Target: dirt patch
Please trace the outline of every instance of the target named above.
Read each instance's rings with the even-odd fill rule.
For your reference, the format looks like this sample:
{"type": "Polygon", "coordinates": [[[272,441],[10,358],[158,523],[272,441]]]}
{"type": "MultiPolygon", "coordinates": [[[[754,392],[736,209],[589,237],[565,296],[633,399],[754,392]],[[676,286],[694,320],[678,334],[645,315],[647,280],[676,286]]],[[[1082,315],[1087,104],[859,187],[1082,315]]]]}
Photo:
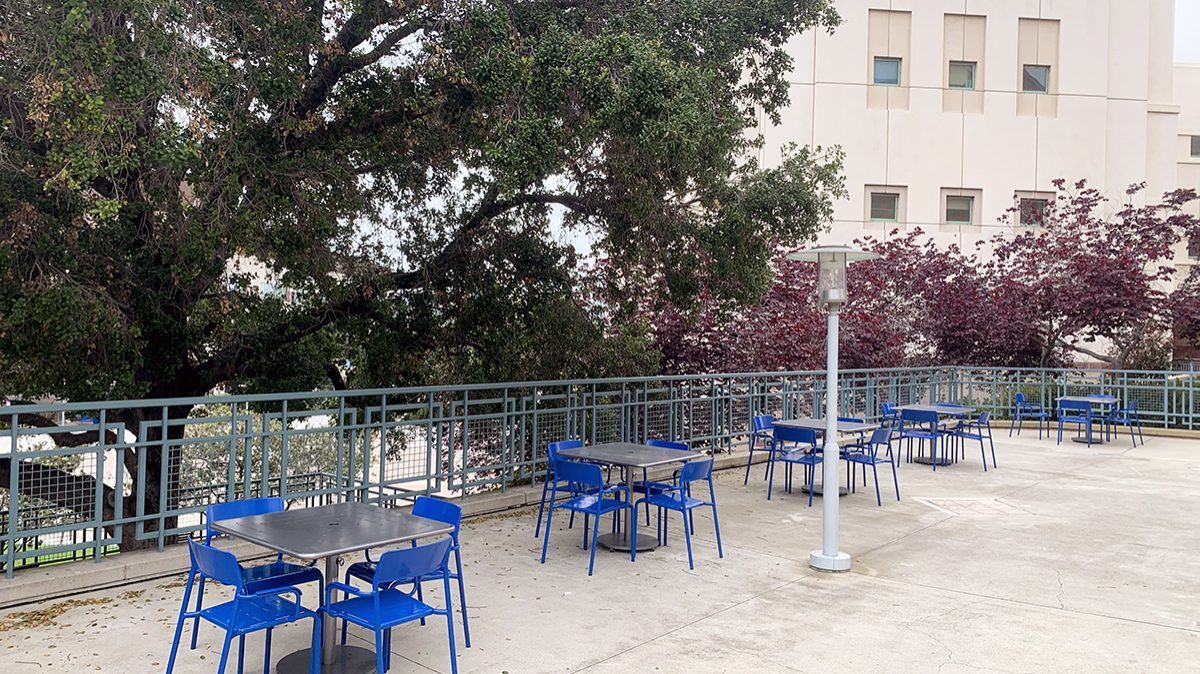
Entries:
{"type": "Polygon", "coordinates": [[[55,620],[70,609],[83,606],[107,604],[111,602],[112,598],[92,598],[90,599],[76,599],[59,602],[39,610],[14,612],[0,618],[0,632],[22,629],[30,629],[49,626],[55,624],[55,620]]]}

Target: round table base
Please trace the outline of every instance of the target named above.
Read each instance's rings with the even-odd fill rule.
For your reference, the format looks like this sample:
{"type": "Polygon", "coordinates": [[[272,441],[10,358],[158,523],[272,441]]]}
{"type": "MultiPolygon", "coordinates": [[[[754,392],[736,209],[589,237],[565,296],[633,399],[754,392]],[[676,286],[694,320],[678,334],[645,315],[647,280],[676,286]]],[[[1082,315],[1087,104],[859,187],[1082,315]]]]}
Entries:
{"type": "MultiPolygon", "coordinates": [[[[597,539],[597,543],[603,547],[614,551],[629,552],[630,548],[628,537],[623,533],[617,534],[610,533],[601,535],[597,539]]],[[[657,541],[655,536],[639,533],[637,537],[637,551],[640,552],[652,550],[657,547],[657,541]]]]}
{"type": "MultiPolygon", "coordinates": [[[[846,496],[849,492],[847,488],[839,486],[839,497],[846,496]]],[[[804,485],[797,490],[806,494],[811,490],[811,485],[804,485]]],[[[814,497],[823,497],[822,489],[819,489],[813,493],[814,497]]]]}
{"type": "MultiPolygon", "coordinates": [[[[336,652],[335,662],[328,664],[323,664],[320,670],[323,674],[362,674],[376,671],[376,659],[373,651],[358,647],[346,645],[347,646],[335,646],[336,652]]],[[[279,674],[303,674],[309,672],[311,649],[306,649],[289,654],[278,662],[275,671],[279,674]]]]}
{"type": "MultiPolygon", "coordinates": [[[[934,463],[931,457],[924,456],[913,457],[912,462],[924,465],[933,465],[934,463]]],[[[938,466],[947,466],[951,464],[950,459],[938,457],[940,458],[936,461],[938,466]]]]}
{"type": "MultiPolygon", "coordinates": [[[[1107,442],[1100,437],[1093,436],[1090,441],[1090,445],[1099,445],[1104,444],[1107,442]]],[[[1089,444],[1089,440],[1085,437],[1076,437],[1072,438],[1073,442],[1084,444],[1089,444]]]]}

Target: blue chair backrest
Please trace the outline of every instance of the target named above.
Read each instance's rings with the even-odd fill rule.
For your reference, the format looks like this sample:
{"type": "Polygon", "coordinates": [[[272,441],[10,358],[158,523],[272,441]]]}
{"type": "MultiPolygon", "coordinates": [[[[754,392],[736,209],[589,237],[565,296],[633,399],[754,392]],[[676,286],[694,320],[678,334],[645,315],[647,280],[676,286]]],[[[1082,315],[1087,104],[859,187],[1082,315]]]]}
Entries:
{"type": "Polygon", "coordinates": [[[987,410],[980,413],[978,419],[978,423],[982,425],[988,424],[990,420],[990,414],[987,410]]]}
{"type": "Polygon", "coordinates": [[[902,422],[907,422],[915,424],[933,424],[936,429],[938,422],[938,414],[934,411],[923,410],[903,409],[900,416],[902,422]]]}
{"type": "Polygon", "coordinates": [[[884,402],[881,406],[882,412],[884,416],[894,416],[896,412],[895,408],[892,404],[888,402],[884,402]]]}
{"type": "Polygon", "coordinates": [[[566,440],[549,443],[547,450],[549,459],[552,463],[558,460],[558,452],[563,450],[570,449],[581,448],[583,444],[582,440],[576,439],[571,440],[566,440]]]}
{"type": "Polygon", "coordinates": [[[886,445],[890,444],[892,429],[886,428],[881,428],[873,431],[868,444],[875,445],[886,445]]]}
{"type": "Polygon", "coordinates": [[[382,554],[377,563],[373,583],[376,589],[398,580],[406,580],[445,570],[449,550],[452,543],[451,539],[447,538],[435,542],[410,548],[403,548],[389,551],[382,554]]]}
{"type": "Polygon", "coordinates": [[[213,504],[206,508],[206,516],[207,542],[220,533],[211,528],[212,523],[223,520],[249,516],[281,512],[286,509],[281,497],[263,497],[261,498],[245,499],[213,504]]]}
{"type": "Polygon", "coordinates": [[[1090,402],[1085,401],[1067,400],[1060,400],[1058,403],[1058,407],[1060,411],[1065,410],[1069,411],[1084,412],[1090,415],[1092,407],[1090,402]]]}
{"type": "Polygon", "coordinates": [[[1135,414],[1137,410],[1137,404],[1136,399],[1129,399],[1126,406],[1126,410],[1135,414]]]}
{"type": "Polygon", "coordinates": [[[557,479],[575,483],[587,487],[605,487],[600,465],[558,459],[554,465],[554,469],[557,479]]]}
{"type": "Polygon", "coordinates": [[[1026,399],[1023,393],[1017,392],[1015,395],[1015,407],[1019,408],[1023,407],[1026,403],[1026,399]]]}
{"type": "Polygon", "coordinates": [[[817,435],[816,431],[811,429],[782,427],[776,426],[773,430],[775,440],[780,442],[793,443],[801,443],[815,445],[817,440],[817,435]]]}
{"type": "Polygon", "coordinates": [[[713,462],[712,457],[706,459],[693,461],[687,463],[681,468],[679,479],[681,483],[688,483],[701,480],[706,480],[711,477],[713,462]]]}
{"type": "Polygon", "coordinates": [[[774,421],[773,415],[762,415],[757,415],[752,418],[753,430],[756,432],[770,429],[773,425],[774,421]]]}
{"type": "Polygon", "coordinates": [[[462,510],[459,505],[440,499],[423,495],[418,497],[415,501],[411,511],[413,515],[453,525],[454,529],[453,536],[458,535],[462,517],[462,510]]]}
{"type": "Polygon", "coordinates": [[[685,443],[659,439],[652,439],[647,440],[646,445],[650,446],[670,449],[682,451],[690,451],[690,447],[685,443]]]}
{"type": "Polygon", "coordinates": [[[193,566],[203,575],[235,588],[238,592],[242,591],[243,576],[241,567],[233,554],[193,540],[188,539],[190,557],[193,566]]]}

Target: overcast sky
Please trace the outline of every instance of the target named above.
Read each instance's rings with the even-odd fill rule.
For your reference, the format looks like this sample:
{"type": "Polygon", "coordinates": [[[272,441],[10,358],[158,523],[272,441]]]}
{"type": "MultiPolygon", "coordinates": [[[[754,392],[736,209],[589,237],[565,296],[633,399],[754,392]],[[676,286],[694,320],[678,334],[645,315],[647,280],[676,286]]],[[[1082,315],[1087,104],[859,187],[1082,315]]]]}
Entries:
{"type": "Polygon", "coordinates": [[[1200,0],[1176,0],[1176,13],[1174,45],[1176,62],[1193,63],[1200,64],[1200,0]]]}

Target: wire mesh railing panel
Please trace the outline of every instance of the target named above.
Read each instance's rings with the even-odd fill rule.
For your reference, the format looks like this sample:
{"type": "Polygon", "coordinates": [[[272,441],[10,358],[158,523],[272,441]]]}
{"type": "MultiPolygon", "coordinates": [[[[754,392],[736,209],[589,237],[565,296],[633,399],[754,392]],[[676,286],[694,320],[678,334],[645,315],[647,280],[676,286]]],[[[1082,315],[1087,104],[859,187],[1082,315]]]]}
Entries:
{"type": "MultiPolygon", "coordinates": [[[[744,441],[755,413],[784,418],[823,416],[826,385],[823,371],[694,375],[209,397],[184,399],[47,404],[0,408],[0,565],[9,576],[20,567],[86,558],[145,547],[162,547],[201,530],[206,506],[229,499],[278,494],[296,508],[343,500],[364,500],[388,504],[420,492],[451,496],[530,483],[544,472],[546,444],[574,437],[590,443],[661,438],[681,440],[708,451],[725,451],[744,441]]],[[[1123,405],[1136,405],[1144,425],[1200,430],[1200,373],[968,367],[927,367],[843,372],[839,384],[839,415],[878,419],[882,402],[900,405],[953,400],[1006,418],[1018,393],[1052,410],[1060,396],[1109,393],[1123,405]]]]}

